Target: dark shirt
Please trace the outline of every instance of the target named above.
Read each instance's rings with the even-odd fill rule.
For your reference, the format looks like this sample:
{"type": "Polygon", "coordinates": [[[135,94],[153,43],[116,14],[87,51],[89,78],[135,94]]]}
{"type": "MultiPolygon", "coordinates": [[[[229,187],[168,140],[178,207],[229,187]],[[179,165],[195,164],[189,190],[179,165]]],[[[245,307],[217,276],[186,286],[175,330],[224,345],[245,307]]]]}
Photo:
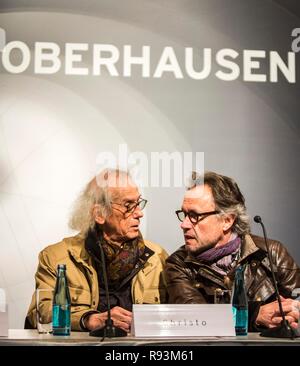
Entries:
{"type": "MultiPolygon", "coordinates": [[[[132,312],[132,309],[131,282],[133,278],[144,266],[147,260],[152,256],[154,252],[147,247],[145,247],[144,253],[137,261],[132,271],[123,279],[120,282],[108,283],[109,301],[111,309],[116,306],[119,306],[132,312]]],[[[103,312],[107,311],[107,301],[105,289],[101,257],[101,251],[99,246],[99,242],[93,234],[89,233],[85,241],[85,245],[86,249],[93,258],[93,265],[96,271],[98,276],[99,292],[99,300],[98,311],[103,312]]]]}

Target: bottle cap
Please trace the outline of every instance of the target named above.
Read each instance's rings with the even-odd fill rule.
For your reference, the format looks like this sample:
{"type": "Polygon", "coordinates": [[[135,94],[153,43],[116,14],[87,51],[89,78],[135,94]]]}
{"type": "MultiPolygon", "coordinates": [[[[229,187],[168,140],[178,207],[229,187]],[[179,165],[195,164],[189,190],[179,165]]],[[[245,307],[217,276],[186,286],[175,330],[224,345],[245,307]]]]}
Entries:
{"type": "Polygon", "coordinates": [[[60,270],[66,270],[66,264],[58,264],[57,269],[60,270]]]}

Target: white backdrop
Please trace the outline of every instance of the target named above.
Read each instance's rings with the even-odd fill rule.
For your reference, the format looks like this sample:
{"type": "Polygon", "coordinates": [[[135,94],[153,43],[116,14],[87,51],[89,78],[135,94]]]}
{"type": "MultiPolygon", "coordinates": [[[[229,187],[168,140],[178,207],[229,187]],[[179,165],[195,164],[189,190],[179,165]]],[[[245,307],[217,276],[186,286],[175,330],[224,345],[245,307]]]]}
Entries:
{"type": "MultiPolygon", "coordinates": [[[[240,79],[227,83],[212,76],[199,82],[190,78],[176,79],[170,72],[159,79],[141,77],[139,66],[134,66],[132,77],[111,77],[106,71],[100,76],[70,76],[61,71],[52,75],[34,75],[32,64],[25,73],[14,75],[6,72],[0,64],[0,287],[6,288],[9,298],[11,327],[22,327],[26,311],[34,286],[33,276],[36,269],[38,252],[46,246],[72,234],[66,225],[72,202],[85,183],[97,170],[97,155],[105,150],[117,153],[119,144],[126,143],[131,151],[154,152],[203,151],[205,155],[205,168],[234,177],[238,182],[247,200],[250,215],[261,214],[267,225],[269,236],[283,241],[299,263],[300,253],[298,245],[299,169],[299,83],[291,84],[281,77],[278,83],[246,83],[240,79]]],[[[33,49],[34,42],[56,42],[62,49],[67,42],[112,44],[120,49],[128,43],[138,55],[143,45],[151,45],[151,59],[156,65],[164,46],[173,47],[182,63],[183,47],[222,49],[232,48],[242,53],[243,49],[276,50],[284,56],[290,51],[291,31],[297,24],[297,18],[272,2],[255,0],[251,2],[234,0],[219,1],[127,1],[126,5],[117,1],[64,1],[35,2],[3,1],[0,6],[0,28],[5,29],[8,42],[15,40],[23,41],[33,49]]],[[[184,188],[144,188],[143,195],[149,200],[142,228],[145,237],[164,246],[170,253],[184,243],[174,211],[180,207],[184,188]]],[[[87,54],[82,65],[91,68],[91,58],[87,54]]],[[[262,67],[267,73],[268,67],[265,62],[262,67]]],[[[300,57],[296,55],[297,69],[300,57]]],[[[259,229],[254,226],[253,231],[259,233],[259,229]]],[[[12,61],[18,62],[18,54],[12,61]]]]}

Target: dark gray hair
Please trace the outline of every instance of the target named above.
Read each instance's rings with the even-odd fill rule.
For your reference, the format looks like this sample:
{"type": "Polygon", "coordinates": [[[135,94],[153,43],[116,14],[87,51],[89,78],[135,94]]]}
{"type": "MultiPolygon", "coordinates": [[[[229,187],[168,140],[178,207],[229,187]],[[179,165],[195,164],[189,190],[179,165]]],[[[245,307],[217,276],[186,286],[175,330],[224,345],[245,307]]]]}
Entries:
{"type": "Polygon", "coordinates": [[[204,175],[199,175],[193,171],[188,190],[192,189],[203,184],[207,185],[211,188],[217,210],[224,214],[232,214],[236,217],[232,229],[233,231],[242,236],[250,232],[250,223],[249,218],[246,212],[245,199],[236,182],[232,178],[218,174],[214,172],[205,172],[204,175]]]}
{"type": "Polygon", "coordinates": [[[86,186],[74,203],[70,217],[69,224],[69,228],[79,231],[80,236],[85,238],[90,230],[94,229],[95,225],[95,219],[94,210],[96,204],[97,206],[97,214],[107,218],[112,212],[111,201],[114,199],[113,194],[109,188],[123,186],[130,181],[132,182],[129,172],[124,171],[117,169],[105,169],[93,178],[86,186]]]}

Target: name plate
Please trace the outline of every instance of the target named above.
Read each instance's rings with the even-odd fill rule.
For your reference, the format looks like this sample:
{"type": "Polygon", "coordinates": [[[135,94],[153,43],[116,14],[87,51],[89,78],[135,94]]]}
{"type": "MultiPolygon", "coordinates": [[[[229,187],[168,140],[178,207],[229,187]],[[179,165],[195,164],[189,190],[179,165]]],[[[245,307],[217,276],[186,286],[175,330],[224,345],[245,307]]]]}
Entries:
{"type": "Polygon", "coordinates": [[[141,305],[133,304],[133,313],[132,334],[137,337],[194,337],[203,336],[207,337],[224,336],[235,336],[235,330],[231,304],[163,304],[153,305],[147,304],[141,305]]]}

